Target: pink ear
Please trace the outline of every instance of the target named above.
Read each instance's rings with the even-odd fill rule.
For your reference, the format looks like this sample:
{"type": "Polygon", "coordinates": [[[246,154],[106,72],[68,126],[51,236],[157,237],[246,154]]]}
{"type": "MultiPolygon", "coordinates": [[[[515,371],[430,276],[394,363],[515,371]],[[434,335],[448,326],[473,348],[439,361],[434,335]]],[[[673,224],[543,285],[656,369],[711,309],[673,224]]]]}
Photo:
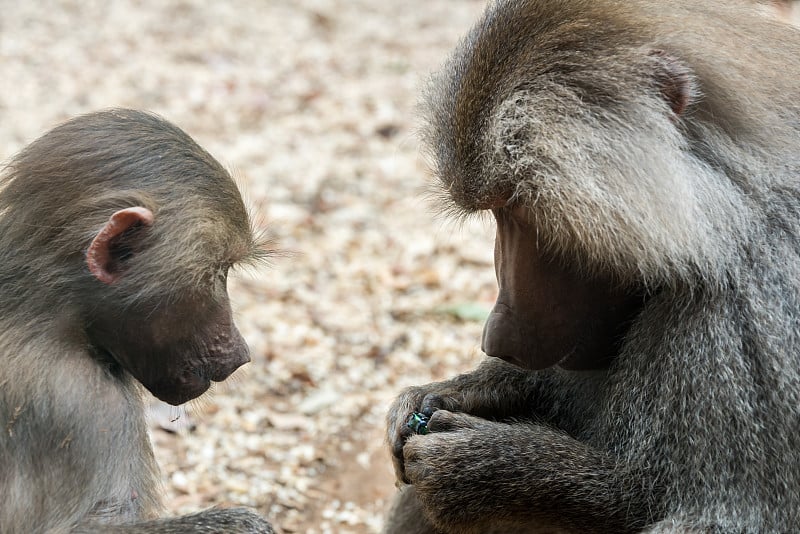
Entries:
{"type": "Polygon", "coordinates": [[[692,92],[692,83],[691,72],[681,61],[662,50],[653,50],[650,55],[657,59],[657,67],[655,73],[655,80],[662,95],[676,116],[681,116],[690,103],[692,92]]]}
{"type": "Polygon", "coordinates": [[[147,208],[137,206],[116,211],[91,242],[86,255],[86,262],[91,273],[100,281],[106,284],[112,284],[122,275],[115,265],[115,260],[112,255],[112,241],[129,229],[138,224],[150,226],[154,219],[153,213],[147,208]]]}

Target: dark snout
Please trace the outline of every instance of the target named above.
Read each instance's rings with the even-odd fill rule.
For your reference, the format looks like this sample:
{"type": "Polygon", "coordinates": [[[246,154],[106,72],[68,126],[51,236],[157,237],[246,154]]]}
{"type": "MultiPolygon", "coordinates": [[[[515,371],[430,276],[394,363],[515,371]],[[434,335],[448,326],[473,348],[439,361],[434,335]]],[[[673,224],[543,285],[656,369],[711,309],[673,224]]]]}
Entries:
{"type": "Polygon", "coordinates": [[[485,325],[482,345],[484,352],[528,369],[538,370],[557,365],[569,369],[596,369],[608,367],[630,322],[643,305],[643,296],[634,288],[627,288],[600,275],[588,276],[579,269],[573,269],[570,260],[541,247],[537,231],[524,217],[511,210],[493,210],[498,224],[495,248],[495,265],[499,289],[497,302],[485,325]]]}
{"type": "Polygon", "coordinates": [[[210,339],[203,345],[189,345],[173,353],[162,355],[160,360],[168,365],[156,376],[148,376],[149,380],[140,380],[153,394],[161,400],[173,405],[183,404],[200,396],[208,390],[212,382],[220,382],[226,379],[241,366],[250,361],[249,348],[236,327],[232,325],[215,333],[207,334],[210,339]]]}
{"type": "Polygon", "coordinates": [[[230,334],[226,342],[218,345],[212,346],[210,351],[210,371],[206,377],[212,381],[220,382],[226,379],[241,366],[251,361],[249,348],[247,344],[236,327],[232,326],[230,334]]]}

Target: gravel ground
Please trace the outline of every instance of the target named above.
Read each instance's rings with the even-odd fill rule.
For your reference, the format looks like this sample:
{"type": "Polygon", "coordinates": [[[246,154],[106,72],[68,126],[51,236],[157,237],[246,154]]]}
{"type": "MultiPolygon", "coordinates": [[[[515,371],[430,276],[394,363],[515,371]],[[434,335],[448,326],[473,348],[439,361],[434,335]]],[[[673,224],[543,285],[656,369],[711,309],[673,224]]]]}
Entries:
{"type": "Polygon", "coordinates": [[[0,161],[63,119],[92,110],[120,106],[153,110],[183,127],[238,176],[260,226],[270,229],[283,253],[268,267],[234,277],[230,288],[239,326],[252,347],[253,361],[206,397],[180,409],[154,404],[152,437],[163,472],[169,510],[179,514],[222,503],[248,504],[266,514],[281,532],[376,533],[395,486],[384,438],[384,414],[392,398],[405,386],[440,379],[474,366],[480,357],[481,314],[490,308],[496,292],[492,264],[492,225],[486,220],[456,224],[439,218],[421,193],[429,179],[416,142],[414,106],[418,89],[483,8],[483,2],[471,0],[406,0],[400,3],[365,0],[240,0],[210,3],[173,0],[22,2],[0,0],[0,161]]]}
{"type": "Polygon", "coordinates": [[[0,0],[0,161],[63,119],[95,109],[122,106],[153,110],[183,127],[238,176],[259,225],[271,231],[283,253],[271,266],[234,277],[230,288],[239,325],[252,348],[254,361],[202,399],[179,409],[153,403],[152,438],[162,467],[170,512],[183,513],[222,503],[249,504],[268,516],[282,533],[377,533],[394,488],[391,464],[384,442],[384,415],[391,400],[403,387],[444,378],[472,367],[478,362],[482,316],[491,307],[496,291],[492,265],[492,226],[486,219],[455,224],[437,216],[422,193],[429,180],[415,137],[415,97],[427,74],[437,66],[483,8],[482,0],[413,0],[378,2],[371,0],[240,0],[210,3],[174,0],[22,2],[0,0]]]}

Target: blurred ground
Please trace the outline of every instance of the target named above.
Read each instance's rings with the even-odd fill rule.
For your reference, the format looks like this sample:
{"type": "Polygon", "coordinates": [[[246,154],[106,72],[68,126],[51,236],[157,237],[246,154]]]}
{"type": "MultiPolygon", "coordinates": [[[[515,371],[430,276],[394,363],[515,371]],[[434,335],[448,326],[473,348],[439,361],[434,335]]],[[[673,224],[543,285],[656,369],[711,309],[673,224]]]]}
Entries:
{"type": "Polygon", "coordinates": [[[234,278],[230,287],[239,324],[253,351],[253,362],[199,403],[160,413],[180,431],[169,434],[153,423],[153,439],[162,469],[171,513],[188,512],[223,502],[251,505],[269,516],[281,532],[375,533],[394,488],[391,464],[383,443],[384,415],[391,399],[405,386],[443,378],[473,366],[479,358],[480,320],[459,320],[457,314],[490,309],[495,290],[492,262],[492,228],[487,220],[456,226],[437,218],[420,193],[427,179],[414,134],[414,102],[425,76],[438,65],[482,9],[484,2],[472,0],[415,0],[376,2],[369,0],[238,0],[212,3],[169,0],[22,2],[0,0],[0,160],[5,160],[33,138],[70,116],[101,108],[121,106],[153,110],[181,126],[239,176],[260,224],[268,227],[288,256],[276,258],[272,266],[234,278]]]}
{"type": "Polygon", "coordinates": [[[286,255],[275,259],[273,266],[233,278],[230,289],[241,329],[253,349],[253,362],[202,400],[182,409],[155,407],[152,438],[163,470],[169,510],[177,514],[228,502],[259,508],[284,533],[376,533],[394,488],[391,466],[383,441],[384,415],[392,398],[404,387],[446,377],[474,366],[480,357],[481,312],[489,310],[496,294],[492,262],[492,225],[486,220],[455,225],[436,217],[421,193],[428,179],[414,135],[416,95],[427,74],[438,65],[483,8],[480,0],[409,0],[389,2],[366,0],[237,0],[211,3],[174,0],[0,2],[0,160],[4,160],[33,138],[68,117],[99,108],[122,106],[154,110],[182,127],[239,176],[260,226],[269,228],[286,255]]]}

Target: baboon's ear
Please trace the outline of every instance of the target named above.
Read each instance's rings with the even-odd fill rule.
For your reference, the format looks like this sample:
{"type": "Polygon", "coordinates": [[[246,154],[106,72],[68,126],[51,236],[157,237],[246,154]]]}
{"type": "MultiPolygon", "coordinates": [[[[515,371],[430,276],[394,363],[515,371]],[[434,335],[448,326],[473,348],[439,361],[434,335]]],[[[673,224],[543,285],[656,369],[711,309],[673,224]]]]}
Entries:
{"type": "Polygon", "coordinates": [[[676,116],[681,116],[690,103],[693,91],[691,71],[682,61],[662,50],[654,50],[649,54],[655,61],[655,69],[653,73],[653,78],[662,95],[676,116]]]}
{"type": "Polygon", "coordinates": [[[91,242],[86,254],[86,260],[89,270],[95,278],[106,284],[112,284],[119,279],[124,270],[124,262],[133,254],[133,248],[130,240],[136,237],[132,234],[137,228],[152,225],[154,218],[153,213],[147,208],[137,206],[120,210],[114,213],[91,242]]]}

